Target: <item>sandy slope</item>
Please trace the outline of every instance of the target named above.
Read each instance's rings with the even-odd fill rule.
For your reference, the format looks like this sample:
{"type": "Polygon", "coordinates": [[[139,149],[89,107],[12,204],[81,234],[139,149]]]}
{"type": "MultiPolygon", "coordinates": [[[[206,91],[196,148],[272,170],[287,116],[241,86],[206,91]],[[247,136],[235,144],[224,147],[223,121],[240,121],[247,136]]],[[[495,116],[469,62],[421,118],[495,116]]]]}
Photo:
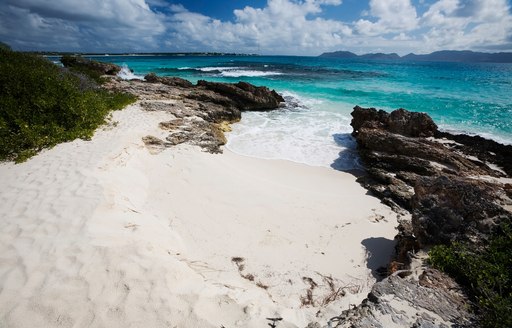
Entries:
{"type": "Polygon", "coordinates": [[[290,162],[262,160],[240,156],[228,151],[221,155],[208,154],[189,146],[171,148],[155,155],[150,154],[141,141],[144,135],[164,136],[156,125],[167,118],[164,112],[144,112],[136,105],[114,114],[117,125],[99,131],[91,141],[76,141],[58,146],[20,165],[0,163],[0,327],[222,327],[267,327],[265,317],[284,317],[278,327],[304,327],[310,320],[324,323],[342,309],[363,299],[374,281],[371,269],[386,263],[392,250],[396,219],[392,212],[358,185],[352,175],[325,168],[310,167],[290,162]]]}

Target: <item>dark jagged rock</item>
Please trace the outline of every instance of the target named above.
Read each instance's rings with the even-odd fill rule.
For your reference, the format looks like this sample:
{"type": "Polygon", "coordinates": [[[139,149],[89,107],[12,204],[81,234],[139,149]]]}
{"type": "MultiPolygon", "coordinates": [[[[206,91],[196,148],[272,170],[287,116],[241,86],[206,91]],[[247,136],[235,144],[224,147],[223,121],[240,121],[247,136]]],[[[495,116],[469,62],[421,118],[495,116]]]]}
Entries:
{"type": "Polygon", "coordinates": [[[467,157],[452,151],[441,143],[421,138],[414,138],[393,132],[392,127],[386,130],[379,128],[368,128],[364,127],[359,130],[356,136],[360,150],[370,163],[372,167],[380,167],[392,172],[405,171],[409,171],[424,175],[431,175],[435,174],[441,170],[446,173],[456,173],[466,175],[500,175],[498,171],[493,170],[481,162],[470,161],[467,157]]]}
{"type": "Polygon", "coordinates": [[[487,162],[494,163],[501,167],[505,171],[507,175],[512,176],[512,145],[504,145],[492,140],[486,139],[480,136],[472,136],[461,134],[453,134],[446,132],[437,131],[435,135],[436,138],[444,138],[455,141],[457,144],[453,144],[453,148],[462,152],[476,157],[482,161],[487,162]]]}
{"type": "Polygon", "coordinates": [[[454,176],[437,176],[435,177],[422,177],[417,180],[415,186],[412,206],[413,210],[412,222],[414,233],[420,243],[424,245],[447,244],[452,241],[469,240],[474,242],[483,241],[502,220],[507,218],[512,219],[511,214],[495,202],[498,197],[499,189],[497,185],[482,181],[454,176]]]}
{"type": "Polygon", "coordinates": [[[184,88],[188,88],[193,86],[193,84],[189,81],[181,78],[175,77],[162,77],[158,76],[154,73],[148,73],[144,78],[147,82],[154,83],[160,83],[171,86],[175,86],[184,88]]]}
{"type": "Polygon", "coordinates": [[[200,80],[197,85],[207,90],[210,90],[228,99],[234,106],[243,111],[246,110],[269,110],[278,107],[280,103],[285,101],[283,97],[273,90],[270,90],[266,87],[257,87],[251,84],[244,82],[239,82],[235,84],[225,83],[211,82],[200,80]]]}
{"type": "Polygon", "coordinates": [[[401,108],[390,113],[372,108],[362,108],[357,105],[352,113],[353,118],[351,124],[354,130],[356,136],[360,129],[364,127],[380,129],[396,134],[408,137],[432,137],[437,130],[437,126],[429,116],[424,113],[410,112],[401,108]]]}
{"type": "Polygon", "coordinates": [[[360,155],[367,169],[368,175],[359,179],[361,183],[386,203],[395,208],[403,208],[412,213],[413,232],[422,246],[459,240],[478,240],[490,232],[491,228],[511,213],[503,208],[503,202],[510,202],[503,184],[497,179],[506,176],[503,172],[489,166],[487,162],[492,160],[498,166],[511,157],[510,146],[505,146],[481,138],[457,136],[457,141],[448,139],[450,134],[439,132],[436,125],[429,116],[423,113],[414,113],[401,109],[389,113],[371,108],[366,109],[356,106],[352,114],[353,134],[356,138],[360,155]],[[476,179],[483,176],[492,181],[486,182],[476,179]]]}
{"type": "Polygon", "coordinates": [[[403,217],[399,220],[396,254],[387,270],[393,275],[375,284],[364,303],[344,312],[340,318],[340,327],[387,327],[382,321],[391,319],[396,326],[419,327],[472,327],[474,318],[469,312],[468,301],[456,283],[447,276],[430,268],[416,258],[416,252],[433,245],[446,244],[456,241],[468,242],[476,248],[484,248],[489,237],[500,224],[512,222],[512,186],[503,182],[500,178],[510,178],[512,146],[507,146],[479,137],[455,135],[439,131],[432,119],[425,114],[408,112],[402,109],[389,113],[371,108],[366,109],[356,106],[352,115],[353,135],[356,139],[361,158],[367,169],[367,175],[358,179],[364,186],[384,202],[400,213],[409,212],[411,219],[403,217]],[[413,311],[400,311],[406,307],[413,311]]]}
{"type": "Polygon", "coordinates": [[[85,69],[93,71],[98,73],[102,75],[115,75],[121,71],[121,67],[117,65],[110,63],[106,63],[102,62],[94,61],[78,56],[72,56],[66,55],[61,58],[62,64],[66,67],[72,68],[85,69]]]}

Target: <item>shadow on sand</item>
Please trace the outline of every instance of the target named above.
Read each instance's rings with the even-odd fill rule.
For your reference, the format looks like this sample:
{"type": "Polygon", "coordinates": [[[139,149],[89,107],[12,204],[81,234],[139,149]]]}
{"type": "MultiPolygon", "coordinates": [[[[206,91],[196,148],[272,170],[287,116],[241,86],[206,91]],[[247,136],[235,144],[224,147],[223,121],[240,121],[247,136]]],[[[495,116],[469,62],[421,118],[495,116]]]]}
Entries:
{"type": "Polygon", "coordinates": [[[338,154],[338,158],[330,165],[333,169],[350,173],[358,177],[364,174],[364,169],[360,162],[360,158],[357,151],[357,143],[350,133],[340,133],[332,135],[332,136],[337,145],[343,147],[343,150],[338,154]]]}
{"type": "Polygon", "coordinates": [[[376,238],[373,237],[365,239],[360,243],[366,248],[367,256],[367,267],[371,270],[372,274],[379,282],[383,277],[380,269],[387,266],[391,259],[396,243],[396,241],[380,237],[376,238]]]}

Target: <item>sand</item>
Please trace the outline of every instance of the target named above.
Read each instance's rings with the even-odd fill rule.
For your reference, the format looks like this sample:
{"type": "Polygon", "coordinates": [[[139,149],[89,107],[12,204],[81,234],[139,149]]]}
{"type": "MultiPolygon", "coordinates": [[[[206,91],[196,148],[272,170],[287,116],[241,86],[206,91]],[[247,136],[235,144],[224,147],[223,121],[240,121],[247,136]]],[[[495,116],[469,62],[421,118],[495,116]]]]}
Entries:
{"type": "Polygon", "coordinates": [[[113,123],[97,132],[91,141],[78,140],[56,146],[21,164],[0,163],[0,327],[267,327],[268,317],[284,318],[276,327],[304,327],[313,320],[323,324],[343,310],[365,298],[375,279],[374,270],[388,261],[394,245],[396,218],[392,211],[366,192],[351,174],[321,167],[312,167],[292,162],[245,157],[226,150],[218,155],[201,152],[199,148],[188,146],[173,147],[156,154],[151,154],[140,139],[147,134],[163,138],[166,134],[158,129],[158,122],[170,119],[165,112],[143,112],[137,104],[113,114],[113,123]]]}

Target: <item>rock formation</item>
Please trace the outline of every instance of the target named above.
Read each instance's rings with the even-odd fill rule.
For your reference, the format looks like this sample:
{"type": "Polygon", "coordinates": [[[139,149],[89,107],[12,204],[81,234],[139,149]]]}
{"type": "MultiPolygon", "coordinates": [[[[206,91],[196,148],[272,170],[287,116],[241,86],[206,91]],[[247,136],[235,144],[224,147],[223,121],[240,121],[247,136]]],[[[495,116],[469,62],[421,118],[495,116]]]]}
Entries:
{"type": "Polygon", "coordinates": [[[345,311],[339,316],[331,319],[331,327],[356,328],[386,328],[390,327],[441,328],[453,327],[455,322],[457,327],[469,327],[475,320],[474,316],[468,312],[470,305],[462,290],[451,278],[437,270],[430,268],[413,272],[395,274],[375,284],[368,296],[361,305],[345,311]]]}
{"type": "Polygon", "coordinates": [[[459,241],[468,241],[475,245],[485,245],[490,234],[502,222],[512,222],[511,185],[505,182],[511,177],[512,147],[479,137],[455,135],[440,131],[428,115],[399,109],[390,113],[372,108],[363,108],[356,106],[352,114],[353,135],[356,139],[360,156],[368,174],[358,179],[366,188],[399,213],[410,213],[411,221],[401,220],[397,237],[396,257],[387,270],[391,275],[375,285],[368,297],[361,305],[346,311],[338,319],[339,327],[379,327],[398,326],[427,327],[470,326],[474,318],[468,311],[469,302],[460,288],[451,278],[434,269],[426,267],[414,254],[425,247],[459,241]],[[401,311],[407,307],[412,311],[401,311]],[[392,323],[384,323],[391,318],[392,323]]]}
{"type": "Polygon", "coordinates": [[[263,87],[257,87],[248,83],[240,82],[235,84],[200,81],[195,85],[188,81],[177,77],[160,77],[151,73],[145,76],[145,81],[137,80],[127,81],[115,78],[111,79],[103,86],[108,89],[127,92],[135,95],[139,98],[141,106],[147,111],[164,111],[173,115],[174,119],[160,124],[161,129],[170,132],[165,141],[151,136],[145,137],[145,144],[153,152],[182,143],[187,143],[199,146],[208,152],[217,153],[222,152],[220,147],[226,143],[224,132],[229,129],[228,124],[239,121],[241,117],[241,111],[254,110],[269,110],[276,109],[284,99],[273,90],[263,87]]]}
{"type": "MultiPolygon", "coordinates": [[[[228,104],[237,108],[242,111],[247,110],[251,111],[272,109],[278,107],[281,102],[284,102],[284,98],[273,90],[270,90],[266,87],[257,87],[246,82],[239,82],[235,84],[228,83],[208,82],[203,80],[199,80],[196,86],[201,87],[194,93],[189,96],[193,98],[197,97],[202,99],[204,96],[209,94],[203,91],[208,90],[212,91],[216,94],[227,98],[227,102],[228,104]]],[[[214,97],[212,102],[215,102],[218,97],[214,97]]]]}
{"type": "Polygon", "coordinates": [[[152,83],[161,83],[170,86],[174,86],[178,87],[187,88],[191,87],[194,85],[189,81],[181,78],[175,77],[162,77],[158,76],[154,73],[149,73],[144,77],[145,81],[152,83]]]}
{"type": "Polygon", "coordinates": [[[72,56],[66,55],[61,58],[62,63],[65,67],[74,68],[85,69],[93,71],[98,73],[101,75],[115,75],[121,71],[121,67],[117,65],[110,63],[106,63],[102,62],[94,61],[78,56],[72,56]]]}
{"type": "MultiPolygon", "coordinates": [[[[427,114],[409,112],[401,109],[388,113],[371,108],[354,107],[352,124],[360,155],[368,171],[368,175],[360,179],[365,186],[386,203],[393,207],[406,209],[412,213],[412,229],[419,243],[424,246],[465,239],[475,241],[485,238],[492,228],[504,218],[512,218],[510,212],[504,208],[512,203],[506,195],[505,184],[499,180],[507,176],[505,168],[499,166],[512,161],[512,146],[506,146],[488,141],[477,143],[471,143],[472,137],[464,144],[448,139],[452,135],[438,131],[437,126],[427,114]],[[498,159],[493,165],[486,160],[498,159]],[[489,155],[489,149],[496,151],[489,155]]],[[[458,136],[459,142],[464,137],[458,136]]]]}

